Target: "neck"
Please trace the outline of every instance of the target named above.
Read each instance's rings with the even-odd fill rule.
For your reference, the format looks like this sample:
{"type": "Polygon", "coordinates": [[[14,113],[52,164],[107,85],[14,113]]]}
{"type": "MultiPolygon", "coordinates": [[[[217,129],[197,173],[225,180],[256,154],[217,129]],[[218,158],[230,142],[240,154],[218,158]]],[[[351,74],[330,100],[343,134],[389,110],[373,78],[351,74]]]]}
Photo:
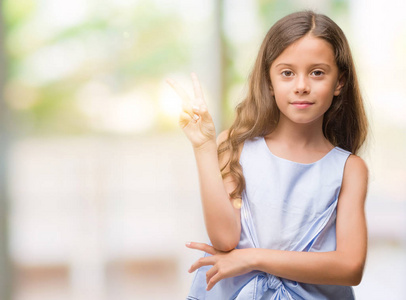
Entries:
{"type": "Polygon", "coordinates": [[[324,136],[322,130],[322,124],[323,120],[321,119],[311,123],[305,124],[297,124],[283,118],[281,118],[276,128],[269,136],[271,138],[279,141],[284,144],[288,146],[294,146],[297,148],[311,148],[315,147],[317,148],[326,146],[331,147],[331,145],[328,140],[324,136]]]}

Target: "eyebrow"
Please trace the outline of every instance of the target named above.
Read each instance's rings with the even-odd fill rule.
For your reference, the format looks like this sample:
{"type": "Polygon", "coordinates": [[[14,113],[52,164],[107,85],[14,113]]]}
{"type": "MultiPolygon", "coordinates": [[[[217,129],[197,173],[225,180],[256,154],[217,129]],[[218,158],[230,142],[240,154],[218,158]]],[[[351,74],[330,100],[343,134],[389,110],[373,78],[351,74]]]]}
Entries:
{"type": "MultiPolygon", "coordinates": [[[[313,67],[323,67],[329,69],[331,69],[331,66],[329,64],[323,63],[315,63],[317,64],[313,64],[309,67],[315,68],[313,67]]],[[[276,65],[275,68],[278,67],[283,66],[290,67],[294,67],[294,65],[287,63],[280,63],[276,65]]]]}

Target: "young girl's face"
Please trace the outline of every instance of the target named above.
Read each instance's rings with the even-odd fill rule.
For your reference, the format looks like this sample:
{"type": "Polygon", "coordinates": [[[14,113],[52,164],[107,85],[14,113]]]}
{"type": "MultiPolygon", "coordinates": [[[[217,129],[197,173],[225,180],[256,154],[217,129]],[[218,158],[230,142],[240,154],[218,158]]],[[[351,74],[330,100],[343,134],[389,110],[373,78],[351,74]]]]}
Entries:
{"type": "Polygon", "coordinates": [[[295,123],[302,124],[306,124],[318,122],[322,124],[323,116],[330,106],[334,95],[339,95],[342,85],[339,80],[339,72],[335,60],[332,46],[326,41],[322,39],[307,35],[292,44],[283,51],[275,60],[272,64],[270,70],[270,76],[272,84],[271,92],[275,98],[278,107],[280,111],[280,122],[288,120],[295,123]]]}

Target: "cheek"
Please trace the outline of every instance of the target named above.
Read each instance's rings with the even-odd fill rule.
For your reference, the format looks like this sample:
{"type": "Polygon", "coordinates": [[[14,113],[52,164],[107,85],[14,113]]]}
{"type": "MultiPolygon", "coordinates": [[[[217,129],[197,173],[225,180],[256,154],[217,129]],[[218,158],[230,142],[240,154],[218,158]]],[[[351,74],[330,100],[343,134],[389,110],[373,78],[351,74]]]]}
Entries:
{"type": "Polygon", "coordinates": [[[271,90],[273,96],[279,98],[288,96],[291,89],[285,84],[279,84],[271,90]]]}
{"type": "Polygon", "coordinates": [[[284,111],[285,109],[288,105],[288,99],[279,93],[277,93],[281,91],[276,91],[273,97],[274,97],[275,104],[278,111],[284,111]]]}
{"type": "Polygon", "coordinates": [[[318,95],[327,101],[329,100],[331,101],[334,95],[335,89],[335,85],[331,83],[322,83],[317,90],[318,91],[318,95]]]}

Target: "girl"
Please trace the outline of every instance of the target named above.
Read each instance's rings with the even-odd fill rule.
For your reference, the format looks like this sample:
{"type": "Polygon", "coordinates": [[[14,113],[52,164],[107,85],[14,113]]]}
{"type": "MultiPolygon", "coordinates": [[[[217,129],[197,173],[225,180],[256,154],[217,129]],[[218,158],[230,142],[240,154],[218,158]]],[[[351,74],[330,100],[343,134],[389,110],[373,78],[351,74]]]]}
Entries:
{"type": "Polygon", "coordinates": [[[188,299],[354,299],[352,286],[360,283],[366,258],[367,236],[364,206],[367,188],[367,168],[362,159],[355,155],[366,138],[367,122],[348,42],[340,28],[326,16],[307,11],[291,14],[281,19],[269,30],[263,42],[250,78],[248,96],[238,105],[236,118],[230,129],[220,134],[216,146],[214,125],[208,112],[197,77],[192,73],[195,98],[193,102],[180,86],[172,80],[168,81],[183,100],[183,110],[180,117],[180,124],[193,147],[198,169],[204,218],[211,245],[200,243],[188,243],[187,247],[204,251],[206,255],[191,266],[189,273],[197,270],[188,299]]]}

